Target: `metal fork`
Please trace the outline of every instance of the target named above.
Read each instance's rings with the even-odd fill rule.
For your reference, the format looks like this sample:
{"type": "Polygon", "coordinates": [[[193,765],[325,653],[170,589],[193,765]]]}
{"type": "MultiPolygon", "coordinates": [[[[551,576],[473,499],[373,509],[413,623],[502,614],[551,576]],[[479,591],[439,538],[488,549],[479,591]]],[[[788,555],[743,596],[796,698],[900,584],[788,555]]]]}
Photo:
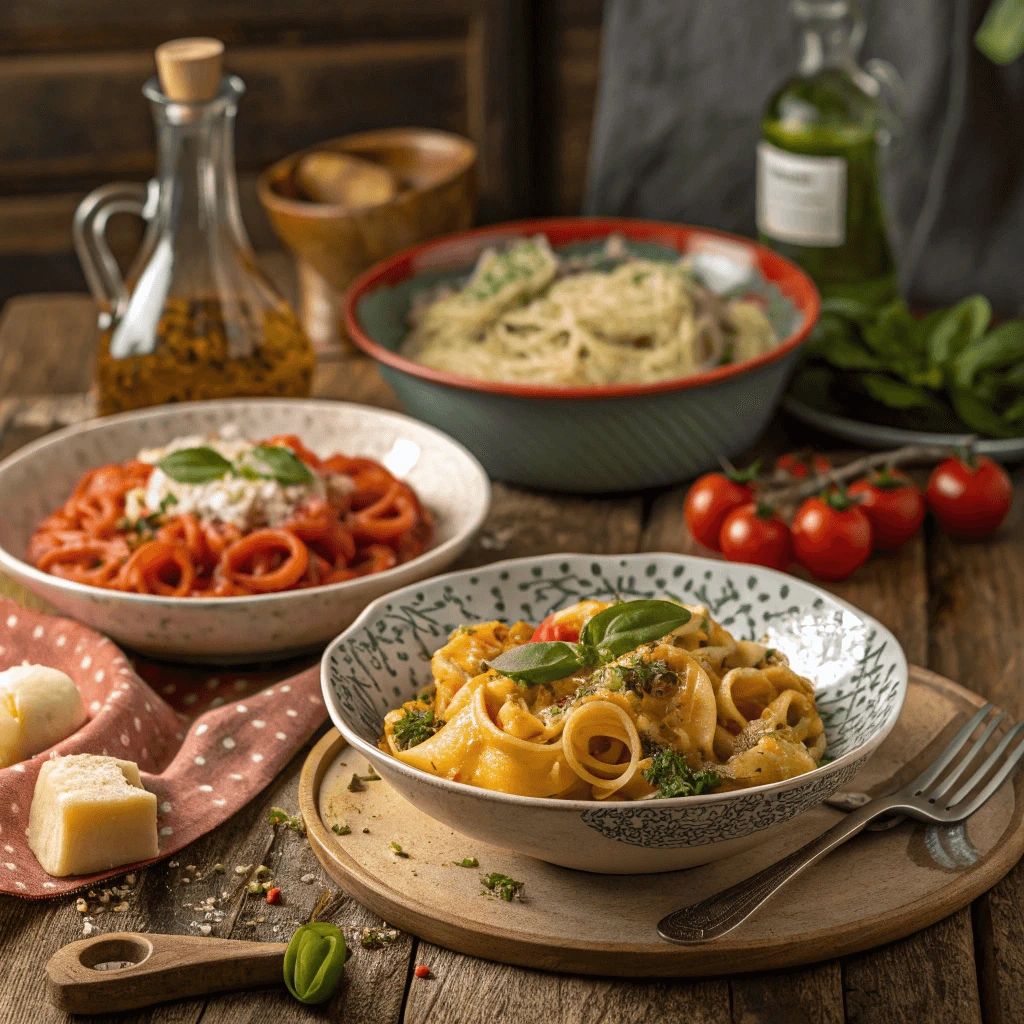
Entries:
{"type": "Polygon", "coordinates": [[[1024,721],[1006,731],[992,751],[982,760],[984,748],[1007,715],[1000,710],[985,725],[980,735],[951,770],[946,771],[993,710],[993,705],[985,704],[962,728],[935,761],[908,785],[871,801],[792,854],[722,892],[665,916],[657,925],[661,937],[680,944],[697,944],[718,938],[738,926],[787,883],[884,815],[900,814],[931,824],[953,825],[964,820],[988,800],[1024,757],[1024,739],[1017,741],[1024,731],[1024,721]],[[968,780],[957,786],[964,773],[980,761],[968,780]]]}

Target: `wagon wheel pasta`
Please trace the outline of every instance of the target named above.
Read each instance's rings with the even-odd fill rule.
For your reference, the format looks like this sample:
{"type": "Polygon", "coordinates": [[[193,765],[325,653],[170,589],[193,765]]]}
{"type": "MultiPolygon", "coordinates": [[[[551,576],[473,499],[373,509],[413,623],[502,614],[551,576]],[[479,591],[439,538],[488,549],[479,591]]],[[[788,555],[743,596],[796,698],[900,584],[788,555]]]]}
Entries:
{"type": "Polygon", "coordinates": [[[591,599],[550,616],[537,630],[525,623],[490,622],[458,628],[432,658],[433,688],[387,714],[379,747],[408,765],[453,781],[517,795],[602,800],[645,799],[742,788],[781,781],[815,769],[824,755],[826,738],[811,682],[793,671],[782,653],[762,643],[735,640],[702,606],[685,606],[690,620],[657,640],[545,684],[517,682],[489,665],[505,653],[536,641],[577,641],[588,620],[611,605],[591,599]]]}
{"type": "Polygon", "coordinates": [[[85,473],[64,505],[41,522],[30,539],[27,556],[40,570],[80,583],[110,589],[172,597],[218,597],[256,595],[341,582],[384,571],[420,555],[432,542],[433,520],[412,489],[375,461],[336,454],[322,460],[292,434],[258,442],[235,439],[227,432],[219,438],[182,438],[123,463],[103,466],[85,473]]]}

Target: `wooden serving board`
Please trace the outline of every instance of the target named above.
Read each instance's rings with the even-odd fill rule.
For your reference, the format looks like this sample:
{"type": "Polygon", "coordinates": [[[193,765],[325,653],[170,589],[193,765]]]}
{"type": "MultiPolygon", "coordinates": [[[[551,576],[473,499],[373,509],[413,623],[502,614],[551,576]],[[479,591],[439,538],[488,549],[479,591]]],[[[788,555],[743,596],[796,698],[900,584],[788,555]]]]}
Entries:
{"type": "MultiPolygon", "coordinates": [[[[1024,773],[1019,773],[964,825],[945,830],[906,821],[887,831],[863,833],[799,877],[734,932],[704,946],[682,947],[660,939],[655,924],[665,914],[729,886],[795,850],[838,820],[843,812],[822,806],[765,832],[757,848],[711,865],[665,874],[606,876],[562,868],[475,841],[424,815],[381,781],[367,783],[360,793],[346,789],[353,772],[366,772],[365,758],[352,752],[334,729],[313,748],[302,773],[299,796],[310,844],[328,872],[348,893],[396,927],[448,948],[488,959],[554,971],[619,976],[686,976],[726,974],[792,966],[837,957],[892,941],[931,924],[968,904],[1002,878],[1024,853],[1024,773]],[[507,903],[483,894],[480,876],[495,870],[525,882],[525,900],[507,903]],[[453,861],[477,857],[479,868],[454,867],[453,861]],[[349,824],[352,833],[337,837],[329,828],[335,824],[349,824]],[[399,858],[389,846],[396,841],[409,856],[399,858]]],[[[939,752],[959,726],[984,702],[979,696],[942,677],[915,666],[911,671],[907,700],[897,726],[846,791],[878,792],[911,779],[939,752]]]]}

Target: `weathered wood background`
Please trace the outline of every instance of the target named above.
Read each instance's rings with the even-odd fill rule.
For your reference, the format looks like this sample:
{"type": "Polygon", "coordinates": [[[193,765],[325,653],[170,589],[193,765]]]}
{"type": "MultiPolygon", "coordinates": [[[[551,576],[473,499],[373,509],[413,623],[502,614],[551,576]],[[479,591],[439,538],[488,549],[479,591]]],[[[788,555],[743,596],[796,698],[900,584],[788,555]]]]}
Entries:
{"type": "MultiPolygon", "coordinates": [[[[154,169],[154,138],[149,106],[139,89],[155,71],[152,50],[161,41],[181,35],[213,34],[227,42],[226,66],[248,84],[238,118],[237,159],[244,216],[258,250],[277,243],[254,195],[256,176],[269,163],[300,148],[348,132],[383,126],[422,125],[465,133],[481,147],[482,219],[495,220],[528,214],[578,211],[582,197],[599,58],[601,4],[599,0],[295,0],[283,4],[242,0],[3,0],[0,4],[0,301],[23,292],[85,288],[70,236],[76,203],[92,188],[113,180],[146,180],[154,169]]],[[[111,240],[119,256],[128,256],[137,244],[139,225],[130,218],[114,218],[111,240]]]]}

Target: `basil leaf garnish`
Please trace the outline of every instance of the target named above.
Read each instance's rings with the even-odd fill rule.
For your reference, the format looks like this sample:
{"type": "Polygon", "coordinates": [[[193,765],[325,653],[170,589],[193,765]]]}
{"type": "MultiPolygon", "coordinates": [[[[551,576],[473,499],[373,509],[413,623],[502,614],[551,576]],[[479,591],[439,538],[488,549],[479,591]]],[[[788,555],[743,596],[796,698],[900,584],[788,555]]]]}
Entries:
{"type": "Polygon", "coordinates": [[[203,446],[176,450],[166,455],[159,461],[158,466],[167,476],[179,483],[194,484],[204,483],[219,479],[232,472],[232,463],[212,448],[203,446]]]}
{"type": "Polygon", "coordinates": [[[600,661],[610,661],[640,646],[660,639],[690,620],[690,613],[680,605],[660,600],[639,600],[616,604],[595,615],[586,623],[580,637],[580,645],[596,648],[600,661]]]}
{"type": "Polygon", "coordinates": [[[563,641],[530,643],[510,649],[488,663],[490,667],[515,681],[532,685],[550,682],[564,678],[588,664],[590,654],[579,645],[563,641]]]}
{"type": "Polygon", "coordinates": [[[656,600],[641,600],[615,604],[591,618],[584,627],[578,644],[562,641],[529,643],[505,652],[488,663],[490,667],[522,684],[535,685],[562,679],[581,669],[610,661],[644,644],[660,639],[688,621],[691,616],[685,608],[671,602],[656,600]]]}
{"type": "Polygon", "coordinates": [[[312,482],[313,475],[307,466],[287,447],[275,445],[261,445],[252,450],[246,457],[247,468],[252,468],[262,477],[272,479],[285,486],[312,482]]]}

